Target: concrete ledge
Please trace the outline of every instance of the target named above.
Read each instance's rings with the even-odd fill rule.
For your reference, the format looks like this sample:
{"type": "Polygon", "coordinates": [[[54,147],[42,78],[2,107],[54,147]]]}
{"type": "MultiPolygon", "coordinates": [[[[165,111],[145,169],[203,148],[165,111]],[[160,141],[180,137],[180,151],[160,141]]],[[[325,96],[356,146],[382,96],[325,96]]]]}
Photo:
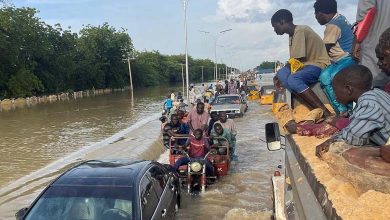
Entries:
{"type": "MultiPolygon", "coordinates": [[[[332,202],[329,200],[328,195],[323,184],[318,181],[310,165],[303,156],[291,135],[286,135],[286,141],[291,149],[291,153],[286,147],[286,157],[289,161],[289,165],[287,165],[289,169],[294,169],[294,164],[298,163],[299,167],[302,171],[304,175],[305,179],[313,192],[315,196],[317,201],[322,209],[323,212],[327,219],[342,219],[337,213],[335,208],[333,206],[332,202]],[[296,159],[296,163],[294,163],[294,159],[294,155],[296,159]]],[[[302,208],[306,217],[308,212],[304,210],[310,208],[308,207],[313,207],[313,199],[308,200],[305,198],[300,197],[299,199],[301,202],[302,208]]],[[[301,178],[301,182],[303,181],[301,177],[292,176],[295,180],[299,182],[298,178],[301,178]]],[[[301,187],[307,187],[304,185],[300,185],[295,186],[299,189],[301,187]]],[[[319,215],[317,210],[315,213],[311,213],[312,216],[314,214],[319,215]]],[[[319,218],[312,218],[309,214],[310,219],[321,219],[319,218]]]]}

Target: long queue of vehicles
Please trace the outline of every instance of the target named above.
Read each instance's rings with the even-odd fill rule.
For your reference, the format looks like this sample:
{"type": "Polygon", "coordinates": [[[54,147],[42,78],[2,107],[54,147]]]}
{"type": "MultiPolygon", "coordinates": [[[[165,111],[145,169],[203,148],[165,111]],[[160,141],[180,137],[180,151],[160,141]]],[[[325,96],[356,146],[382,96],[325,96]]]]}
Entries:
{"type": "MultiPolygon", "coordinates": [[[[17,220],[81,219],[86,220],[91,220],[95,219],[102,220],[159,219],[173,219],[176,212],[180,207],[182,187],[189,193],[205,191],[209,184],[228,174],[230,166],[229,143],[225,140],[208,152],[203,159],[190,159],[188,164],[179,168],[178,172],[172,172],[171,166],[181,157],[189,157],[186,151],[179,149],[173,144],[169,150],[170,154],[170,164],[161,164],[155,161],[98,160],[85,161],[69,169],[49,184],[39,195],[30,206],[19,210],[15,215],[17,220]],[[211,161],[215,176],[206,176],[205,160],[211,161]]],[[[236,94],[222,95],[214,99],[211,110],[218,113],[224,111],[228,113],[230,117],[243,116],[248,108],[246,97],[236,94]]]]}

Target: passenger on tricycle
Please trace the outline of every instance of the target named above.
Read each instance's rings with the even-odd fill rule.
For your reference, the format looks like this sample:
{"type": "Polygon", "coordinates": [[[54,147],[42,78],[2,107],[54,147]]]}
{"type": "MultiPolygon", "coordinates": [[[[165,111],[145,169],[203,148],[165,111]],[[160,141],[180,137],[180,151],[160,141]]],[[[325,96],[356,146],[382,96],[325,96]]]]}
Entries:
{"type": "Polygon", "coordinates": [[[206,158],[204,158],[210,149],[209,148],[209,144],[207,139],[203,137],[203,131],[200,129],[196,129],[194,132],[194,136],[192,136],[188,138],[186,143],[182,146],[177,145],[175,148],[183,148],[183,149],[188,151],[188,156],[186,157],[181,157],[177,159],[173,167],[173,168],[176,172],[178,170],[180,166],[185,165],[186,165],[193,160],[197,160],[203,164],[203,162],[206,166],[206,175],[209,176],[214,176],[214,169],[212,163],[206,158]]]}
{"type": "MultiPolygon", "coordinates": [[[[174,137],[187,137],[189,133],[189,128],[187,124],[181,122],[179,119],[178,115],[172,113],[170,122],[165,125],[163,129],[163,138],[164,146],[168,149],[170,149],[170,144],[172,144],[172,142],[171,138],[174,137]]],[[[183,145],[186,141],[186,139],[178,139],[176,144],[183,145]]],[[[173,144],[175,143],[174,141],[173,144]]]]}

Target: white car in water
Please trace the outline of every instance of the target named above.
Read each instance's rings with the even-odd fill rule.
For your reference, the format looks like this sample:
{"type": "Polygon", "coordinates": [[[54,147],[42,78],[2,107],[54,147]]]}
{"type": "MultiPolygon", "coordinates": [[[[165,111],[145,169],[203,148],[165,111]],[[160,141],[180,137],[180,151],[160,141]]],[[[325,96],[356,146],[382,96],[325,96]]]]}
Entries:
{"type": "Polygon", "coordinates": [[[242,117],[247,110],[248,108],[246,101],[243,99],[241,95],[237,94],[228,94],[224,95],[221,95],[215,98],[213,102],[211,104],[211,108],[210,113],[215,112],[219,113],[220,112],[225,112],[227,113],[229,117],[238,117],[236,116],[242,117]]]}

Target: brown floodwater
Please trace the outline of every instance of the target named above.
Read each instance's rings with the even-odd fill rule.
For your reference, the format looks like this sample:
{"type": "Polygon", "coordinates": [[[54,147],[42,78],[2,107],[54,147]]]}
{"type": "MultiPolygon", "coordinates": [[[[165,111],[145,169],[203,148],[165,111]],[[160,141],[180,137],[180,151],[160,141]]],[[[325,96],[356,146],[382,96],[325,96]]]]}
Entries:
{"type": "MultiPolygon", "coordinates": [[[[167,152],[163,153],[163,149],[160,139],[160,123],[157,119],[160,114],[163,97],[172,88],[162,87],[135,90],[133,106],[128,92],[120,92],[93,97],[49,104],[43,104],[28,108],[0,112],[0,219],[14,219],[14,213],[21,208],[29,205],[48,183],[71,166],[85,159],[158,159],[166,162],[167,152]]],[[[261,106],[256,102],[251,102],[247,113],[243,118],[235,119],[239,134],[237,138],[237,152],[239,159],[231,168],[230,174],[208,188],[207,192],[201,195],[190,195],[183,193],[183,207],[177,215],[176,219],[270,219],[272,208],[270,177],[280,162],[281,152],[268,152],[264,143],[259,141],[260,136],[264,139],[264,124],[274,120],[270,111],[270,106],[261,106]]]]}

